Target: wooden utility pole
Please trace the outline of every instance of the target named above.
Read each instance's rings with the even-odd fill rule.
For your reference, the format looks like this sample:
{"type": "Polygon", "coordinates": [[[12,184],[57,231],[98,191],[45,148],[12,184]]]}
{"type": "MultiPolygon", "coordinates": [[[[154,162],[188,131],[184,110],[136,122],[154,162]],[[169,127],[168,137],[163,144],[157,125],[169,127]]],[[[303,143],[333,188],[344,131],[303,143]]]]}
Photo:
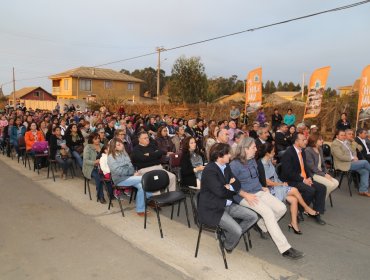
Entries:
{"type": "Polygon", "coordinates": [[[15,88],[15,71],[13,66],[13,107],[15,111],[16,109],[16,103],[15,88]]]}
{"type": "Polygon", "coordinates": [[[161,51],[162,51],[166,50],[162,47],[157,47],[156,50],[158,52],[158,56],[157,71],[157,92],[156,96],[157,102],[158,103],[160,91],[160,68],[161,70],[160,65],[160,55],[161,51]]]}
{"type": "Polygon", "coordinates": [[[305,73],[303,73],[302,84],[302,101],[304,97],[304,93],[305,79],[305,73]]]}

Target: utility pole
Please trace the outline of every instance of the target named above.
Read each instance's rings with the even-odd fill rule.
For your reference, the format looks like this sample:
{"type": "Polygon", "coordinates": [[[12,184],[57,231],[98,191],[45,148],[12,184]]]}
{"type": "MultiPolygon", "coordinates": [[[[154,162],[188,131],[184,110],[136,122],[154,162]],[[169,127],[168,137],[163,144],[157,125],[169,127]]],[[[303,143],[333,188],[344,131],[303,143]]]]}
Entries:
{"type": "Polygon", "coordinates": [[[304,93],[305,79],[305,73],[303,73],[302,82],[302,100],[304,97],[304,93]]]}
{"type": "Polygon", "coordinates": [[[16,109],[16,103],[15,88],[15,71],[13,66],[13,107],[15,111],[16,109]]]}
{"type": "Polygon", "coordinates": [[[157,102],[158,103],[160,91],[160,68],[161,70],[160,65],[160,55],[161,51],[165,51],[166,50],[162,47],[157,47],[156,50],[158,52],[158,56],[157,71],[157,92],[156,96],[157,102]]]}

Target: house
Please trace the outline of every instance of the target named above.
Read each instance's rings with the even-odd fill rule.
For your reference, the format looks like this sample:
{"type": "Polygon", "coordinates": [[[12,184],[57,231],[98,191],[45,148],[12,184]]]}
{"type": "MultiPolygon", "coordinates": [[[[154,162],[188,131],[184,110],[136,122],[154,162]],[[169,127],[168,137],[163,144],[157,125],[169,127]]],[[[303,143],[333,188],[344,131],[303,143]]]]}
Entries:
{"type": "Polygon", "coordinates": [[[292,101],[300,98],[302,93],[300,92],[282,91],[277,91],[271,94],[273,95],[286,100],[287,101],[292,101]]]}
{"type": "Polygon", "coordinates": [[[73,69],[57,74],[48,77],[52,80],[52,95],[60,99],[82,99],[87,100],[97,98],[117,98],[129,100],[139,100],[140,96],[140,86],[144,81],[136,78],[132,76],[109,69],[89,67],[78,67],[80,68],[73,69]]]}
{"type": "MultiPolygon", "coordinates": [[[[54,101],[57,99],[41,87],[25,87],[17,91],[15,91],[15,98],[17,103],[25,103],[25,101],[31,101],[29,100],[36,101],[54,101]]],[[[9,100],[9,104],[13,106],[13,97],[14,99],[13,92],[8,96],[9,100]]]]}
{"type": "Polygon", "coordinates": [[[358,93],[359,91],[360,83],[360,79],[355,80],[355,81],[353,85],[343,86],[337,88],[340,96],[341,97],[345,95],[349,95],[358,93]]]}
{"type": "Polygon", "coordinates": [[[215,103],[222,104],[233,103],[238,103],[245,102],[245,98],[246,94],[242,92],[236,92],[236,93],[229,95],[224,95],[218,98],[213,101],[215,103]]]}

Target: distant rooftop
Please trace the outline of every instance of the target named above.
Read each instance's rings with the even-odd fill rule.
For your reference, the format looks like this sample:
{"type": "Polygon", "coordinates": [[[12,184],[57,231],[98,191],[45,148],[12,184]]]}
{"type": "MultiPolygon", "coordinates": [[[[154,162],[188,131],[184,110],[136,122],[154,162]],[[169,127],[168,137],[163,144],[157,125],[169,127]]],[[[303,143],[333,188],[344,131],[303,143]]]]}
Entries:
{"type": "Polygon", "coordinates": [[[97,68],[91,67],[80,67],[78,68],[72,69],[61,73],[49,76],[49,79],[57,79],[70,77],[79,78],[95,79],[108,80],[118,81],[135,82],[142,83],[145,81],[126,74],[118,72],[114,70],[110,69],[97,68]]]}

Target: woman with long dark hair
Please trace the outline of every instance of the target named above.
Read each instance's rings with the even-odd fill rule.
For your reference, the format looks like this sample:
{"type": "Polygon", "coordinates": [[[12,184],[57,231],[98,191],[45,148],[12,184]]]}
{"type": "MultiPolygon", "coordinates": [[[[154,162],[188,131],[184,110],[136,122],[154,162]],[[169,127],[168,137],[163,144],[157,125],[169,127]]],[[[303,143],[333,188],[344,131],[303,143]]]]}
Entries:
{"type": "Polygon", "coordinates": [[[289,231],[291,228],[295,234],[302,234],[298,226],[297,216],[298,214],[298,203],[303,207],[305,212],[313,216],[317,214],[316,211],[309,207],[305,202],[302,197],[297,188],[291,187],[285,182],[282,182],[279,178],[276,172],[275,167],[272,162],[274,158],[275,154],[275,148],[271,143],[267,142],[259,147],[257,155],[258,160],[257,162],[258,166],[263,168],[259,168],[259,175],[264,175],[264,179],[260,176],[260,180],[261,184],[267,186],[271,194],[283,202],[288,201],[290,205],[291,221],[288,227],[289,231]]]}
{"type": "Polygon", "coordinates": [[[83,164],[81,156],[84,150],[84,143],[85,141],[83,136],[80,130],[77,125],[78,124],[72,124],[70,125],[69,125],[65,132],[65,136],[67,145],[71,151],[72,156],[76,159],[76,161],[81,169],[83,164]]]}
{"type": "Polygon", "coordinates": [[[204,169],[203,163],[203,159],[197,147],[197,144],[194,137],[187,137],[184,141],[181,160],[180,164],[181,170],[180,168],[181,176],[181,182],[185,185],[199,189],[200,189],[200,184],[202,173],[204,169]]]}

